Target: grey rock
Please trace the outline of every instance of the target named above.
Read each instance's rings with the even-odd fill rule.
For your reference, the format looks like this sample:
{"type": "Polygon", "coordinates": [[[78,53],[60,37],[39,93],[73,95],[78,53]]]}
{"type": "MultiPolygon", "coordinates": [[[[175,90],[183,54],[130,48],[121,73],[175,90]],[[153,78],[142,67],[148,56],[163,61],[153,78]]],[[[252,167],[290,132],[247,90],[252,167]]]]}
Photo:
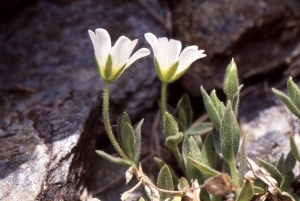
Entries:
{"type": "MultiPolygon", "coordinates": [[[[1,47],[0,54],[0,138],[1,142],[0,151],[0,200],[6,201],[15,200],[29,201],[36,200],[78,200],[90,170],[93,166],[94,157],[99,157],[94,153],[96,140],[105,136],[101,120],[101,91],[103,84],[98,75],[94,62],[92,44],[87,33],[88,28],[92,30],[101,27],[107,29],[111,35],[113,43],[122,34],[132,39],[139,38],[138,48],[147,46],[143,34],[150,31],[156,34],[164,35],[165,31],[138,2],[75,0],[77,1],[39,1],[27,7],[12,18],[3,18],[0,27],[1,31],[0,38],[1,47]]],[[[117,82],[111,85],[111,121],[115,123],[117,118],[125,109],[134,119],[153,106],[159,94],[159,83],[153,67],[153,58],[149,57],[140,60],[126,71],[117,82]]],[[[158,1],[151,1],[151,6],[163,13],[158,1]]]]}

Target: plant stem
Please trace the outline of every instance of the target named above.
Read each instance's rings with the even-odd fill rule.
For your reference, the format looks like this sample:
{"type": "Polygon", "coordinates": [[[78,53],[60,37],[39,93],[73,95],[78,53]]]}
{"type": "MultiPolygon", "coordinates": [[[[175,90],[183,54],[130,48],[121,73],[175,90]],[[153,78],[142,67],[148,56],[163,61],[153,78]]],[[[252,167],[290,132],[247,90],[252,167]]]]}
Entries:
{"type": "Polygon", "coordinates": [[[124,159],[129,160],[129,159],[122,149],[121,148],[115,138],[112,131],[109,119],[109,89],[110,83],[106,81],[105,80],[105,84],[103,96],[103,116],[105,128],[106,131],[110,140],[114,147],[118,152],[124,159]]]}
{"type": "Polygon", "coordinates": [[[165,114],[167,110],[166,107],[166,98],[167,86],[167,82],[162,82],[161,95],[161,124],[164,136],[166,137],[164,138],[168,137],[165,135],[165,128],[164,124],[165,114]]]}
{"type": "Polygon", "coordinates": [[[238,186],[239,186],[239,183],[237,171],[235,164],[235,161],[234,160],[232,161],[228,161],[231,174],[233,181],[234,184],[238,186]]]}
{"type": "Polygon", "coordinates": [[[180,166],[180,167],[182,170],[184,174],[185,175],[186,175],[186,171],[185,166],[183,162],[183,160],[178,148],[179,147],[173,147],[172,150],[173,154],[174,154],[176,159],[180,166]]]}

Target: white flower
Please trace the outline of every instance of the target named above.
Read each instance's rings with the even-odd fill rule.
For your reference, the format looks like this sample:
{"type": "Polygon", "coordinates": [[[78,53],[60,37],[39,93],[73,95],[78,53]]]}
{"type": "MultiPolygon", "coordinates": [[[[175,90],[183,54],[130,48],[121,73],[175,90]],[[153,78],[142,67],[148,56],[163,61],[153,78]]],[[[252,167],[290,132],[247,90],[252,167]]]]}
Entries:
{"type": "Polygon", "coordinates": [[[181,42],[177,40],[171,39],[168,42],[168,38],[164,37],[156,39],[158,38],[150,32],[144,35],[146,39],[151,46],[152,47],[155,59],[155,64],[156,70],[160,79],[164,82],[173,82],[186,72],[186,71],[193,62],[198,59],[207,56],[203,54],[204,50],[198,50],[198,46],[187,46],[181,53],[182,46],[181,42]]]}
{"type": "Polygon", "coordinates": [[[103,80],[110,82],[115,81],[126,68],[127,68],[134,62],[140,58],[149,55],[150,51],[146,48],[141,48],[130,57],[131,54],[138,41],[137,39],[132,41],[128,38],[124,36],[119,37],[114,46],[111,46],[111,41],[110,36],[106,30],[98,28],[95,32],[89,30],[88,32],[93,44],[96,59],[98,66],[99,73],[103,80]]]}

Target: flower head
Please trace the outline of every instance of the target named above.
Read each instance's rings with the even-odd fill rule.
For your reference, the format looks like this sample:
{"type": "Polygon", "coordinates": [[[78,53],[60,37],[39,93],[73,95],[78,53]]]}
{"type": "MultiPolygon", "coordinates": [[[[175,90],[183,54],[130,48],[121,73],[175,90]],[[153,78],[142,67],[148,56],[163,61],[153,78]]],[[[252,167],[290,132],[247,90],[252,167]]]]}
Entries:
{"type": "Polygon", "coordinates": [[[131,54],[138,41],[137,39],[132,41],[128,38],[124,36],[119,37],[114,46],[111,46],[111,41],[110,36],[106,30],[98,28],[95,32],[89,30],[88,32],[93,44],[95,55],[99,73],[102,79],[109,82],[113,82],[120,76],[123,71],[139,58],[149,55],[150,51],[146,48],[141,48],[130,57],[131,54]]]}
{"type": "Polygon", "coordinates": [[[187,46],[181,53],[182,46],[181,42],[177,40],[172,39],[168,40],[168,38],[164,37],[156,39],[158,38],[150,32],[144,35],[146,39],[151,46],[153,50],[154,56],[155,67],[159,77],[163,82],[173,82],[186,72],[186,71],[193,62],[198,59],[207,56],[203,54],[204,50],[198,50],[198,46],[187,46]]]}

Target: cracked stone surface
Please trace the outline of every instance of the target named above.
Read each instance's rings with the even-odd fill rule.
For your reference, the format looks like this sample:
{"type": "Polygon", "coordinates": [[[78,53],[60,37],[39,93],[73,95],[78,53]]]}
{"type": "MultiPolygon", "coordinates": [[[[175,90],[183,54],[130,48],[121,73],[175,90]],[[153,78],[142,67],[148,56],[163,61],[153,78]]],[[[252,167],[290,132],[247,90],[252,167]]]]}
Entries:
{"type": "MultiPolygon", "coordinates": [[[[142,34],[150,31],[162,35],[166,34],[163,27],[157,23],[149,13],[136,1],[104,1],[76,0],[74,1],[35,1],[19,12],[6,18],[2,16],[0,30],[6,30],[0,33],[0,40],[2,47],[0,51],[0,119],[0,200],[6,201],[17,200],[27,201],[38,200],[58,200],[71,201],[78,200],[86,179],[92,166],[94,157],[98,157],[94,152],[96,140],[102,139],[104,134],[101,119],[101,89],[103,84],[98,76],[93,56],[92,44],[87,33],[88,28],[92,30],[101,27],[107,29],[114,43],[119,36],[124,35],[132,39],[140,39],[136,49],[147,46],[142,34]]],[[[125,110],[135,119],[143,112],[152,107],[159,95],[159,84],[152,64],[154,58],[148,57],[140,60],[126,71],[117,82],[111,86],[111,118],[113,122],[125,110]]],[[[156,0],[149,3],[163,14],[160,4],[156,0]]]]}

